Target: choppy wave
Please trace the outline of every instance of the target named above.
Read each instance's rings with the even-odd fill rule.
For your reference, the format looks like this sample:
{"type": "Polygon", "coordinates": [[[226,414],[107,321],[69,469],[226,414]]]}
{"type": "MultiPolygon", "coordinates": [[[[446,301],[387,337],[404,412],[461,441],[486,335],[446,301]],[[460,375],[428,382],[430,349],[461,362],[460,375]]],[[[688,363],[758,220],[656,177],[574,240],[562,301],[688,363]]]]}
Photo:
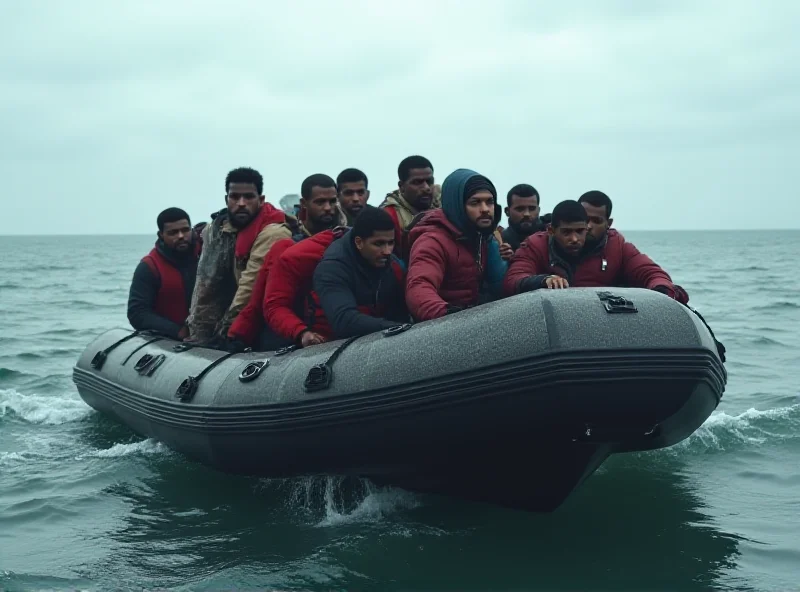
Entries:
{"type": "Polygon", "coordinates": [[[739,449],[743,446],[760,446],[790,439],[800,438],[800,404],[790,406],[763,410],[751,408],[734,416],[723,411],[712,414],[705,423],[688,438],[682,442],[668,449],[669,452],[683,454],[696,454],[706,452],[719,452],[739,449]]]}
{"type": "Polygon", "coordinates": [[[130,443],[119,443],[114,445],[109,448],[94,451],[91,455],[100,458],[118,458],[135,455],[147,456],[158,455],[170,455],[175,453],[165,445],[152,439],[147,439],[141,441],[130,443]]]}
{"type": "Polygon", "coordinates": [[[73,398],[54,396],[30,395],[22,394],[13,389],[0,389],[0,418],[16,418],[25,422],[35,424],[58,425],[83,419],[91,414],[93,410],[77,397],[73,398]]]}
{"type": "Polygon", "coordinates": [[[81,592],[100,589],[92,583],[81,578],[72,579],[55,577],[43,575],[27,574],[21,574],[10,571],[0,571],[0,590],[11,592],[19,590],[55,591],[60,590],[72,592],[80,590],[81,592]]]}
{"type": "Polygon", "coordinates": [[[64,348],[53,348],[49,349],[23,352],[16,354],[16,357],[23,360],[44,360],[56,357],[67,357],[76,358],[83,351],[82,348],[72,347],[68,347],[64,348]]]}
{"type": "Polygon", "coordinates": [[[122,298],[118,301],[94,302],[88,300],[78,299],[77,300],[67,301],[62,301],[54,302],[53,305],[62,307],[67,306],[71,309],[79,311],[84,311],[102,309],[108,309],[119,310],[123,309],[126,303],[122,298]]]}
{"type": "Polygon", "coordinates": [[[793,301],[782,300],[775,302],[757,305],[750,307],[750,310],[763,312],[778,311],[796,310],[800,309],[800,304],[793,301]]]}
{"type": "Polygon", "coordinates": [[[0,380],[6,380],[8,381],[21,379],[29,376],[27,373],[11,369],[0,367],[0,380]]]}

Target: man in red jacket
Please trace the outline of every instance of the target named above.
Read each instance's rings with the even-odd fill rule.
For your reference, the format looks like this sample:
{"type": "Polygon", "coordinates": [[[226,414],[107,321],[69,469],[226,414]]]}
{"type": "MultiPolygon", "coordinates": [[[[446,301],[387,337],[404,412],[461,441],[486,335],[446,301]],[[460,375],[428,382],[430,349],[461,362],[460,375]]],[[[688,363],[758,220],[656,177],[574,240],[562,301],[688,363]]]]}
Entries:
{"type": "Polygon", "coordinates": [[[132,327],[137,330],[149,330],[174,339],[182,339],[188,335],[188,329],[185,324],[193,291],[201,243],[191,227],[189,215],[181,208],[168,208],[157,216],[158,239],[153,249],[144,257],[136,268],[130,288],[127,315],[132,327]]]}
{"type": "Polygon", "coordinates": [[[323,174],[315,174],[304,180],[301,190],[301,216],[305,232],[309,238],[288,246],[271,264],[266,281],[262,313],[269,330],[279,338],[304,347],[324,342],[332,336],[331,331],[318,300],[312,290],[313,274],[327,247],[344,232],[342,225],[344,218],[338,207],[337,186],[333,179],[323,174]]]}
{"type": "MultiPolygon", "coordinates": [[[[525,240],[512,258],[504,283],[505,293],[509,295],[543,288],[558,289],[573,287],[636,287],[656,290],[684,303],[688,302],[688,297],[682,289],[673,285],[670,275],[616,231],[610,229],[610,200],[604,204],[602,220],[597,217],[590,225],[586,207],[577,201],[567,200],[554,207],[549,231],[536,233],[525,240]]],[[[584,199],[599,200],[599,196],[591,195],[584,199]]]]}
{"type": "MultiPolygon", "coordinates": [[[[272,268],[286,250],[305,239],[334,226],[344,224],[346,219],[337,202],[337,186],[329,176],[322,174],[314,174],[305,179],[301,187],[299,222],[287,215],[287,221],[283,224],[287,232],[291,231],[291,237],[277,241],[266,256],[256,279],[250,300],[230,327],[228,337],[234,347],[245,346],[253,347],[260,351],[269,351],[294,343],[293,338],[284,338],[271,329],[265,322],[267,290],[267,283],[272,268]]],[[[277,301],[271,301],[271,306],[283,308],[292,308],[291,303],[281,286],[293,284],[294,280],[287,279],[293,270],[282,269],[277,272],[282,279],[276,294],[277,301]]]]}
{"type": "Polygon", "coordinates": [[[442,187],[442,208],[428,213],[410,229],[410,260],[407,278],[406,301],[410,312],[416,321],[425,321],[480,304],[500,295],[507,264],[501,257],[499,244],[494,234],[502,211],[496,200],[496,189],[489,179],[471,170],[459,168],[446,178],[442,187]]]}

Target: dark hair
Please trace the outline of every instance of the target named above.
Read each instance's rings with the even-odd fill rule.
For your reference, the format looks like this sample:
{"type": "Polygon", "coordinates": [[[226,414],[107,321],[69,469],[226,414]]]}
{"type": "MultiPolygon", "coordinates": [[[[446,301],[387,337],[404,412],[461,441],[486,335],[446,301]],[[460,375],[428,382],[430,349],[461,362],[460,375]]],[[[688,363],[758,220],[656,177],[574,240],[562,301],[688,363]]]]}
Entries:
{"type": "Polygon", "coordinates": [[[227,176],[225,182],[225,190],[227,195],[230,184],[234,183],[251,184],[255,185],[257,191],[260,196],[263,192],[263,179],[261,175],[257,170],[247,167],[242,167],[230,171],[227,176]]]}
{"type": "Polygon", "coordinates": [[[189,215],[182,209],[175,207],[170,208],[166,209],[159,214],[157,218],[157,223],[159,232],[163,232],[165,224],[176,222],[186,219],[191,227],[191,221],[189,215]]]}
{"type": "Polygon", "coordinates": [[[546,225],[551,223],[552,217],[552,213],[548,213],[541,216],[540,215],[540,220],[542,224],[546,225]]]}
{"type": "Polygon", "coordinates": [[[303,182],[301,188],[301,197],[304,199],[310,199],[312,195],[312,191],[314,187],[329,188],[337,188],[336,182],[329,176],[324,174],[318,173],[319,174],[314,174],[306,178],[303,182]]]}
{"type": "Polygon", "coordinates": [[[601,207],[605,206],[606,210],[606,218],[610,217],[612,210],[612,202],[608,195],[600,191],[594,190],[585,193],[577,200],[582,203],[585,202],[596,207],[601,207]]]}
{"type": "Polygon", "coordinates": [[[570,200],[565,200],[555,206],[552,213],[551,226],[556,228],[563,224],[567,223],[588,222],[588,217],[584,208],[578,201],[570,200]]]}
{"type": "Polygon", "coordinates": [[[433,172],[433,166],[429,160],[424,157],[417,155],[413,155],[402,160],[398,167],[398,177],[400,182],[406,182],[410,176],[411,169],[415,169],[430,168],[433,172]]]}
{"type": "Polygon", "coordinates": [[[358,169],[354,168],[349,168],[344,170],[337,176],[336,183],[339,188],[346,183],[354,183],[363,181],[366,187],[368,187],[368,179],[365,173],[358,169]]]}
{"type": "Polygon", "coordinates": [[[384,209],[372,206],[366,205],[359,213],[356,217],[351,230],[353,238],[359,237],[363,239],[369,238],[377,231],[394,231],[395,228],[393,220],[389,214],[384,209]]]}
{"type": "Polygon", "coordinates": [[[532,185],[526,184],[518,184],[510,189],[507,195],[507,204],[510,208],[512,205],[512,197],[515,195],[524,198],[535,197],[539,206],[540,202],[540,197],[538,192],[532,185]]]}

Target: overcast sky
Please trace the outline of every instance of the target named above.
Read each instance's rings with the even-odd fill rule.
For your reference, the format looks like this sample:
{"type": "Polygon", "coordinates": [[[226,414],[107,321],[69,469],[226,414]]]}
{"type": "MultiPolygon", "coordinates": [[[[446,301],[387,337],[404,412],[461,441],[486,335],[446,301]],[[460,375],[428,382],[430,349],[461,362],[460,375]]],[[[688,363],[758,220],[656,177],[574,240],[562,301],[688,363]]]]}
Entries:
{"type": "Polygon", "coordinates": [[[225,174],[237,166],[254,166],[264,175],[266,197],[275,204],[285,193],[298,193],[303,177],[320,171],[335,177],[344,167],[360,167],[369,176],[374,206],[397,184],[397,163],[415,152],[432,160],[438,182],[456,167],[470,167],[491,178],[503,196],[514,183],[529,182],[541,191],[543,212],[590,189],[602,189],[614,199],[615,224],[619,229],[797,228],[797,160],[800,153],[800,2],[624,1],[425,1],[401,0],[254,2],[158,1],[4,1],[0,25],[0,177],[5,224],[0,234],[154,233],[156,214],[168,206],[184,207],[196,222],[223,206],[225,174]]]}

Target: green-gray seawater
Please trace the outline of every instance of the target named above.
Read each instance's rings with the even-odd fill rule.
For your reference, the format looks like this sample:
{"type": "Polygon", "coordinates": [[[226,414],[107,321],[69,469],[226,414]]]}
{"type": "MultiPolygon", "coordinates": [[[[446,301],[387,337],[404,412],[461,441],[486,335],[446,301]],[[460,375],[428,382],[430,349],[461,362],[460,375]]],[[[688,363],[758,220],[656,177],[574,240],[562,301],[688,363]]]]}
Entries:
{"type": "Polygon", "coordinates": [[[554,514],[537,515],[329,478],[278,481],[224,475],[197,464],[91,410],[80,399],[71,381],[72,364],[93,336],[113,326],[127,326],[125,311],[129,281],[137,262],[154,241],[146,236],[0,237],[0,505],[0,590],[137,590],[159,588],[186,590],[250,589],[311,590],[800,590],[800,278],[791,267],[800,257],[800,231],[703,232],[625,232],[626,237],[668,269],[728,348],[729,385],[719,408],[692,437],[671,449],[613,457],[554,514]]]}

